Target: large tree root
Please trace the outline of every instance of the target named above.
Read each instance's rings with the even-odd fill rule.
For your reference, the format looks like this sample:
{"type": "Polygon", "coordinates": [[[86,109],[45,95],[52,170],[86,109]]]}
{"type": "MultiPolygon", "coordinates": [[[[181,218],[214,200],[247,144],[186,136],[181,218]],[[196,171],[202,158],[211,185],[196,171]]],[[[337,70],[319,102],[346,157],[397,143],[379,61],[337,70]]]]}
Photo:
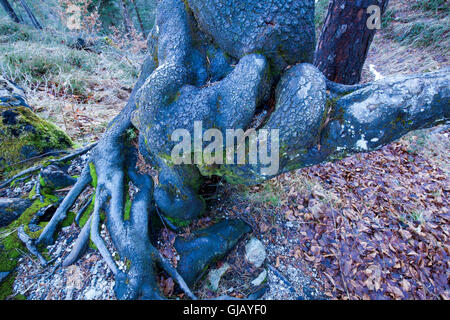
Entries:
{"type": "MultiPolygon", "coordinates": [[[[153,180],[147,175],[139,174],[136,169],[137,150],[128,146],[122,131],[114,131],[105,137],[93,151],[90,158],[79,179],[63,201],[37,241],[38,244],[49,244],[53,242],[54,236],[61,221],[65,219],[68,211],[85,188],[92,182],[95,188],[95,199],[93,212],[82,229],[71,252],[62,262],[62,266],[68,266],[76,262],[81,258],[88,247],[89,240],[92,241],[116,278],[115,291],[118,299],[163,299],[157,284],[157,266],[168,273],[190,299],[197,299],[186,283],[171,264],[164,259],[150,241],[148,232],[149,218],[156,215],[153,203],[153,180]],[[106,225],[115,248],[123,260],[128,262],[126,271],[121,271],[114,260],[99,232],[102,221],[101,212],[106,212],[106,225]],[[125,199],[130,196],[126,187],[129,182],[139,190],[133,197],[131,208],[127,209],[125,205],[125,199]]],[[[30,252],[39,254],[34,245],[28,239],[24,239],[30,252]]],[[[89,200],[81,211],[90,203],[89,200]]]]}

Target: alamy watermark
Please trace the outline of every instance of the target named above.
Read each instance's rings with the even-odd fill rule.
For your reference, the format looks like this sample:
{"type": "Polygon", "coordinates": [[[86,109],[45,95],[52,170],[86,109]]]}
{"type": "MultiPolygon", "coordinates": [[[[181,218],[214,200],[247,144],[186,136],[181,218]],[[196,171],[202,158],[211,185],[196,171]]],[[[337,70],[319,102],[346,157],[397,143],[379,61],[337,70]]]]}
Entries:
{"type": "Polygon", "coordinates": [[[370,14],[370,15],[366,23],[367,27],[371,30],[376,29],[381,29],[381,8],[377,5],[370,5],[367,9],[367,13],[370,14]]]}
{"type": "Polygon", "coordinates": [[[173,148],[171,152],[171,159],[173,163],[177,165],[182,164],[213,165],[211,164],[243,165],[247,164],[254,165],[259,165],[261,175],[276,175],[279,169],[279,129],[260,129],[257,131],[254,129],[249,129],[245,132],[241,129],[225,129],[225,140],[221,130],[213,128],[206,130],[203,134],[203,128],[202,121],[195,121],[194,124],[193,138],[187,129],[178,129],[174,130],[171,136],[171,141],[178,142],[173,148]],[[209,143],[204,148],[205,142],[209,143]]]}

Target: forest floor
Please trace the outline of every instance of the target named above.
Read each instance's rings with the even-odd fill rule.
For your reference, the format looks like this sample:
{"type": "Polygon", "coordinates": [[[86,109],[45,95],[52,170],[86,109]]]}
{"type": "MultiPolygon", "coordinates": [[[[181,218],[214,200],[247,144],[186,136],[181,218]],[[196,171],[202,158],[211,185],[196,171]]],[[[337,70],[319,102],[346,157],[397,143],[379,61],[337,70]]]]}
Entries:
{"type": "MultiPolygon", "coordinates": [[[[323,164],[284,174],[263,184],[250,187],[219,185],[216,199],[208,201],[208,215],[189,228],[206,226],[217,217],[238,217],[249,223],[255,229],[224,260],[216,263],[214,269],[228,262],[231,267],[222,278],[217,291],[211,291],[205,278],[193,289],[200,298],[210,298],[223,294],[244,297],[256,289],[250,282],[266,269],[268,290],[262,299],[450,299],[450,289],[448,284],[450,265],[449,253],[450,130],[444,126],[416,131],[376,151],[357,155],[332,163],[323,164]],[[267,253],[266,263],[260,268],[251,267],[244,259],[245,244],[254,236],[264,243],[267,253]]],[[[37,86],[28,94],[29,102],[40,115],[55,122],[80,144],[98,139],[111,119],[118,114],[125,104],[135,78],[134,68],[123,55],[120,59],[121,68],[111,71],[111,61],[100,54],[98,63],[90,71],[83,66],[78,69],[89,81],[78,93],[57,90],[58,86],[48,81],[37,86]]],[[[19,262],[13,293],[24,295],[30,299],[113,299],[113,277],[97,252],[90,248],[88,254],[70,268],[40,268],[29,255],[24,255],[19,262]]],[[[392,1],[388,11],[389,25],[377,33],[364,66],[363,82],[397,74],[405,74],[431,71],[449,66],[448,47],[443,49],[435,43],[424,46],[413,46],[394,37],[411,24],[429,20],[416,9],[405,10],[397,1],[392,1]],[[405,21],[406,17],[416,17],[414,21],[405,21]]],[[[59,259],[70,251],[70,241],[76,238],[79,229],[73,225],[63,229],[53,247],[49,248],[49,255],[59,259]]],[[[182,297],[174,288],[172,280],[161,276],[160,283],[165,293],[173,298],[182,297]]],[[[162,240],[173,239],[173,233],[164,229],[160,236],[162,240]]],[[[168,258],[174,258],[163,244],[160,251],[168,258]]],[[[444,33],[440,46],[447,41],[448,33],[444,33]]]]}

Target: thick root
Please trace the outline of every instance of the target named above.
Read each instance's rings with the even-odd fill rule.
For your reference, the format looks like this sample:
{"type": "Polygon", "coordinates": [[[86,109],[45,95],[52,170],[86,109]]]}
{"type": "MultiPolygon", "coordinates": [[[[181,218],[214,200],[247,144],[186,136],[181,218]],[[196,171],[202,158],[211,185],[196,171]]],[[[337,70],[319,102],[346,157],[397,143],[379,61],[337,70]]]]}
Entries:
{"type": "MultiPolygon", "coordinates": [[[[157,215],[153,203],[153,180],[147,175],[143,175],[136,172],[136,150],[127,146],[122,136],[116,137],[110,136],[99,144],[92,154],[91,162],[95,169],[91,168],[91,172],[95,174],[95,198],[94,209],[89,219],[82,229],[71,253],[65,259],[61,265],[67,266],[76,262],[86,250],[91,239],[115,276],[116,280],[115,292],[118,299],[164,299],[157,284],[157,266],[161,267],[176,281],[189,298],[196,299],[183,279],[173,267],[160,254],[150,241],[148,227],[150,217],[157,215]],[[114,246],[123,260],[128,262],[126,271],[121,271],[116,264],[99,232],[101,223],[101,211],[106,211],[106,225],[114,246]],[[131,206],[127,209],[124,203],[128,190],[123,187],[130,182],[139,190],[133,196],[131,206]]],[[[66,211],[71,206],[81,187],[77,187],[78,192],[68,193],[71,201],[63,200],[66,211]]],[[[60,216],[51,218],[59,221],[60,216]]],[[[80,186],[85,184],[80,182],[80,186]]]]}
{"type": "Polygon", "coordinates": [[[89,169],[89,166],[86,166],[83,170],[80,177],[76,183],[64,199],[54,214],[52,218],[46,226],[37,241],[37,245],[38,244],[48,245],[54,243],[54,236],[57,229],[59,225],[66,217],[68,212],[75,202],[78,197],[89,184],[92,180],[89,169]]]}

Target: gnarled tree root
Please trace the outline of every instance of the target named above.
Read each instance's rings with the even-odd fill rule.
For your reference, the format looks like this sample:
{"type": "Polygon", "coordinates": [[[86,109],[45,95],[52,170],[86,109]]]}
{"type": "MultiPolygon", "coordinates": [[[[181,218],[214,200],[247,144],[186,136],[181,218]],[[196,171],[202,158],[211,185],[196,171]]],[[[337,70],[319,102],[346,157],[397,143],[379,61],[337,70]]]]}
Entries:
{"type": "MultiPolygon", "coordinates": [[[[88,247],[89,240],[92,241],[116,278],[115,291],[118,299],[163,299],[156,281],[156,265],[169,274],[189,298],[196,299],[186,283],[173,266],[163,258],[156,248],[150,243],[148,231],[149,219],[156,214],[153,203],[153,180],[147,175],[140,174],[136,170],[136,150],[128,146],[123,135],[119,133],[107,135],[92,152],[91,157],[77,182],[65,198],[37,241],[37,244],[49,244],[53,242],[54,235],[60,223],[65,219],[68,211],[85,188],[92,182],[95,188],[94,210],[81,231],[70,254],[63,261],[61,266],[68,266],[76,262],[81,258],[88,247]],[[129,262],[125,271],[120,270],[108,249],[100,233],[101,217],[102,210],[106,213],[106,225],[113,243],[121,258],[129,262]],[[128,190],[124,187],[129,182],[139,190],[133,197],[131,208],[126,208],[124,199],[128,196],[128,190]]],[[[34,244],[24,239],[30,252],[39,254],[34,244]]],[[[90,203],[89,200],[82,210],[90,203]]]]}

